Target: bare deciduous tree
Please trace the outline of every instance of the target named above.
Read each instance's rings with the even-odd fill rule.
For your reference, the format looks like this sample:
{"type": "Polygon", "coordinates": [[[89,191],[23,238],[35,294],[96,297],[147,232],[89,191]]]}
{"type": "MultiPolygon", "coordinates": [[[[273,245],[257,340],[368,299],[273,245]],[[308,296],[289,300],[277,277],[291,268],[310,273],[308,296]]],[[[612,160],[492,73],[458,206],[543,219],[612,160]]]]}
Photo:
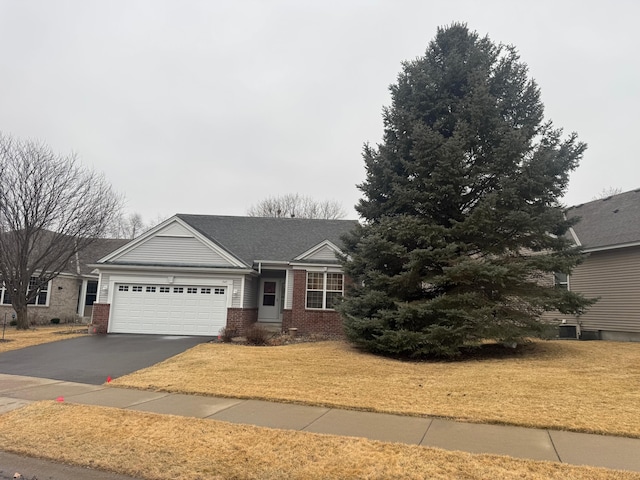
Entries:
{"type": "Polygon", "coordinates": [[[121,199],[102,175],[80,166],[73,155],[63,156],[56,154],[46,145],[38,142],[20,140],[0,133],[0,275],[17,316],[18,328],[28,329],[27,304],[34,302],[41,290],[64,269],[76,253],[86,248],[97,238],[103,236],[106,228],[120,212],[121,199]]]}
{"type": "Polygon", "coordinates": [[[248,216],[261,217],[279,217],[283,218],[290,217],[316,219],[340,219],[346,216],[345,212],[339,202],[332,200],[319,201],[307,196],[303,196],[298,194],[286,194],[282,195],[269,197],[250,207],[247,212],[248,216]]]}
{"type": "Polygon", "coordinates": [[[128,239],[132,239],[138,236],[152,226],[145,223],[140,213],[135,212],[126,215],[124,214],[117,216],[110,224],[107,228],[105,235],[110,238],[128,239]]]}
{"type": "Polygon", "coordinates": [[[611,187],[604,188],[595,196],[591,199],[593,200],[597,200],[606,198],[622,193],[622,189],[618,187],[613,187],[609,186],[611,187]]]}

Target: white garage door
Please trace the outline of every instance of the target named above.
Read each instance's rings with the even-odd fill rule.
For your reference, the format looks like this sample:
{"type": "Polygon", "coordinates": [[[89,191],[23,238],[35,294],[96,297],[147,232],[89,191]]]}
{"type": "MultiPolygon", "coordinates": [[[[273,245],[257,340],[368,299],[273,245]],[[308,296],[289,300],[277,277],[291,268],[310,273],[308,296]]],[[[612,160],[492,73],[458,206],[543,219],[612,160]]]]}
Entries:
{"type": "Polygon", "coordinates": [[[116,284],[111,310],[110,332],[119,333],[128,333],[217,336],[220,329],[226,325],[227,307],[227,287],[183,286],[166,286],[128,283],[130,284],[116,284]]]}

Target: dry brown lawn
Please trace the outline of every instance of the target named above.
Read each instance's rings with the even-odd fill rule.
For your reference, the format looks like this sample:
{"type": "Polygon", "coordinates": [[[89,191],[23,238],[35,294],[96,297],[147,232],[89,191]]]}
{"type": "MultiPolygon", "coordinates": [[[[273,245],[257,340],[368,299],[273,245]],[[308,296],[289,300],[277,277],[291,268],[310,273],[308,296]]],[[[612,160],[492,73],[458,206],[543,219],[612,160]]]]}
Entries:
{"type": "Polygon", "coordinates": [[[522,352],[511,357],[451,362],[406,362],[372,356],[358,351],[343,342],[307,343],[276,347],[253,347],[223,344],[203,344],[157,365],[115,380],[112,385],[165,391],[268,400],[421,416],[435,416],[473,422],[504,424],[640,437],[640,343],[540,341],[526,346],[522,352]]]}
{"type": "Polygon", "coordinates": [[[558,463],[521,460],[496,455],[478,455],[360,439],[271,429],[200,419],[193,419],[99,407],[46,402],[39,402],[0,416],[0,444],[8,451],[91,467],[151,480],[188,479],[386,479],[488,479],[543,479],[640,480],[640,474],[587,467],[568,466],[558,463]]]}
{"type": "Polygon", "coordinates": [[[40,344],[63,340],[82,336],[87,334],[86,329],[76,325],[58,325],[54,326],[40,326],[27,330],[18,330],[14,327],[7,326],[4,337],[4,341],[2,341],[2,326],[0,326],[0,353],[7,351],[19,349],[40,344]],[[78,330],[83,330],[83,333],[79,333],[78,330]]]}

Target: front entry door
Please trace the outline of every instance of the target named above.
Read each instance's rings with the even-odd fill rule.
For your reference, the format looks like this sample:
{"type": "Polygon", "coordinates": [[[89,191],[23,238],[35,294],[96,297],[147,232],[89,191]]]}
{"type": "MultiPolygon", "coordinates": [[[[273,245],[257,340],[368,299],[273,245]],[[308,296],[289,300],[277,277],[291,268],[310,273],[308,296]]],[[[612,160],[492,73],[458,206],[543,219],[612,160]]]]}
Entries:
{"type": "Polygon", "coordinates": [[[281,289],[281,279],[261,279],[260,283],[259,316],[259,321],[280,321],[281,289]]]}

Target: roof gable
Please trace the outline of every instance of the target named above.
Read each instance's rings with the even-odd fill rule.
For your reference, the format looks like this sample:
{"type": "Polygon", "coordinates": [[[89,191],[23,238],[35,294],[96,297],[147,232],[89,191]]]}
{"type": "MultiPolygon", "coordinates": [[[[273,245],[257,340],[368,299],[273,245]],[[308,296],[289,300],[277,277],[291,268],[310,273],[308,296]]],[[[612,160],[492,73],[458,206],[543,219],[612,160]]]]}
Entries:
{"type": "Polygon", "coordinates": [[[614,248],[619,248],[640,243],[640,189],[627,192],[572,207],[566,210],[567,219],[579,217],[580,221],[572,228],[579,242],[587,251],[614,248]]]}
{"type": "Polygon", "coordinates": [[[336,263],[338,259],[337,255],[341,253],[340,249],[330,241],[326,240],[313,247],[295,258],[296,261],[317,262],[323,262],[336,263]]]}
{"type": "Polygon", "coordinates": [[[172,217],[109,255],[99,260],[99,263],[108,264],[153,265],[186,266],[229,267],[247,267],[244,263],[219,245],[215,244],[177,217],[172,217]]]}
{"type": "Polygon", "coordinates": [[[357,226],[356,220],[330,220],[287,218],[194,215],[178,214],[177,217],[209,239],[249,265],[261,261],[273,261],[278,262],[291,261],[327,240],[337,249],[342,245],[341,237],[357,226]]]}

